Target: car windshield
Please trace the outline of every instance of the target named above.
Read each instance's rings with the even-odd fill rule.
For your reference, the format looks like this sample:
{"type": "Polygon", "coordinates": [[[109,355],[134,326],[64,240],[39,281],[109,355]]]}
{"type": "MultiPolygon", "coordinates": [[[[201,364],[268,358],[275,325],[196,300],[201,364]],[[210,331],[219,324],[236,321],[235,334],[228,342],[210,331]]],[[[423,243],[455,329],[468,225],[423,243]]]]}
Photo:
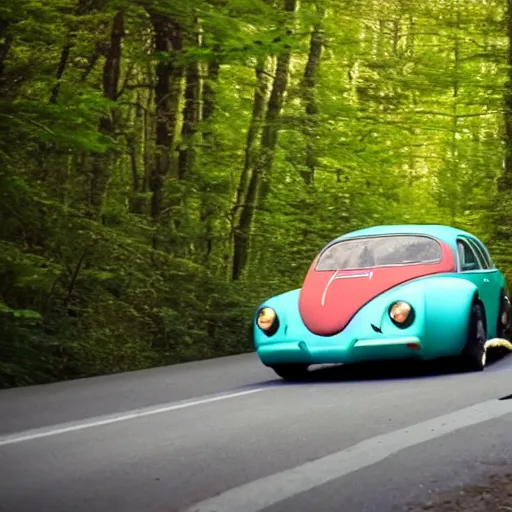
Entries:
{"type": "Polygon", "coordinates": [[[418,264],[431,264],[438,263],[441,259],[442,254],[440,244],[432,238],[413,235],[401,235],[397,236],[386,236],[365,238],[342,241],[331,246],[322,253],[316,266],[317,271],[327,271],[349,269],[356,269],[373,267],[418,264]]]}

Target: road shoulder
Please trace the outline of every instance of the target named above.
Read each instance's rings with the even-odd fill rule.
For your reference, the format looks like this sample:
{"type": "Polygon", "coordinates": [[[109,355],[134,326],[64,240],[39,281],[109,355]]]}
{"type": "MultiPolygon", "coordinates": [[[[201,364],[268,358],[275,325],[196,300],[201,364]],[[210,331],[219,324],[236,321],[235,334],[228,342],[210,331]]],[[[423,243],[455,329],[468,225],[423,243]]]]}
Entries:
{"type": "Polygon", "coordinates": [[[505,471],[491,474],[489,477],[477,483],[466,484],[432,496],[430,500],[424,504],[410,505],[406,508],[406,512],[423,512],[427,511],[444,512],[453,512],[457,511],[472,512],[499,512],[512,511],[512,465],[505,471]]]}

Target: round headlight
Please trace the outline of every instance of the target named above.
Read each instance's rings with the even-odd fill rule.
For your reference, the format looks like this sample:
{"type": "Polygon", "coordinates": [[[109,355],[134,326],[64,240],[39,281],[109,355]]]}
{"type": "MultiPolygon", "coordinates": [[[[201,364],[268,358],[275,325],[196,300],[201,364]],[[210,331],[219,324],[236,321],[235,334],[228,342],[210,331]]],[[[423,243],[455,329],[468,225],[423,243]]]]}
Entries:
{"type": "Polygon", "coordinates": [[[389,314],[393,322],[399,326],[404,326],[412,321],[413,311],[412,307],[409,303],[402,301],[395,302],[390,308],[389,314]]]}
{"type": "Polygon", "coordinates": [[[259,311],[257,319],[257,323],[258,327],[264,331],[269,331],[272,327],[276,319],[276,314],[273,309],[268,307],[264,307],[259,311]]]}

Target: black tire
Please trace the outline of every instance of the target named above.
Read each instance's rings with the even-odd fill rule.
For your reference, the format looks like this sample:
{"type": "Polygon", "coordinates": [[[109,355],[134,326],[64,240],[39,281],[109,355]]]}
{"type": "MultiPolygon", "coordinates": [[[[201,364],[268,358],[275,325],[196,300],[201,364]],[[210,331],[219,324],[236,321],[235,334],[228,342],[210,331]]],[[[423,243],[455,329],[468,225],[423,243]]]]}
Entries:
{"type": "Polygon", "coordinates": [[[512,306],[510,302],[509,298],[502,293],[500,297],[500,309],[497,321],[497,337],[510,341],[512,340],[512,306]]]}
{"type": "Polygon", "coordinates": [[[276,374],[285,380],[296,381],[305,380],[309,374],[308,369],[309,365],[305,364],[277,364],[270,367],[275,371],[276,374]]]}
{"type": "Polygon", "coordinates": [[[512,306],[508,297],[502,291],[499,298],[500,303],[500,307],[497,318],[496,329],[496,333],[497,343],[493,343],[487,350],[487,365],[495,362],[509,354],[511,352],[508,346],[502,344],[503,341],[511,343],[512,339],[512,306]]]}
{"type": "Polygon", "coordinates": [[[483,371],[487,362],[487,356],[485,344],[487,340],[487,334],[484,308],[480,302],[475,302],[472,306],[468,322],[468,336],[466,344],[461,354],[461,359],[463,370],[472,372],[483,371]]]}

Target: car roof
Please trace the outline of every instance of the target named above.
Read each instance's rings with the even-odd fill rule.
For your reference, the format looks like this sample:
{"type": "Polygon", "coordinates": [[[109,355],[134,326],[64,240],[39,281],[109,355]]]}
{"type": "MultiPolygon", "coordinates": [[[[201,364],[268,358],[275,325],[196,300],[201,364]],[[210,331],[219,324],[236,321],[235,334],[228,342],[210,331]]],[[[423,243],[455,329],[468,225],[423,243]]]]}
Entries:
{"type": "Polygon", "coordinates": [[[340,241],[358,237],[382,235],[404,234],[411,235],[428,235],[448,244],[454,248],[456,243],[457,236],[464,235],[473,238],[478,238],[468,232],[451,226],[436,224],[400,224],[396,225],[382,225],[374,226],[353,231],[340,236],[333,240],[327,245],[331,245],[340,241]]]}

